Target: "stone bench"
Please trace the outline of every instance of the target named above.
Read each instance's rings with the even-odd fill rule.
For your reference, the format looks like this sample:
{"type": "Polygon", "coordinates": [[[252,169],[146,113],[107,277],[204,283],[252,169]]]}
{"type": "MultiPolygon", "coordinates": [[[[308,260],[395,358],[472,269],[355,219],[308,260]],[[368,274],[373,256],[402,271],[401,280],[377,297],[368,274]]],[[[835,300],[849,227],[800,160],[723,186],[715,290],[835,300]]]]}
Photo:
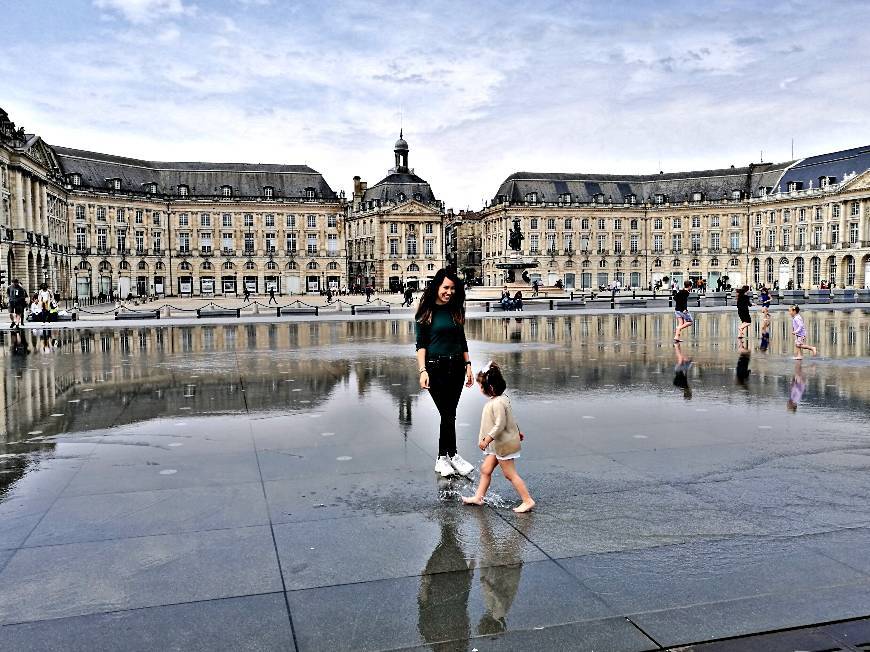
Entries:
{"type": "Polygon", "coordinates": [[[53,321],[60,322],[64,322],[77,321],[77,315],[74,311],[73,313],[69,313],[64,315],[60,314],[56,315],[53,321]]]}
{"type": "Polygon", "coordinates": [[[647,299],[625,298],[617,298],[614,303],[614,308],[640,308],[647,307],[647,299]]]}
{"type": "Polygon", "coordinates": [[[196,311],[198,318],[220,318],[233,317],[238,318],[240,315],[240,308],[235,308],[207,307],[209,308],[201,308],[196,311]]]}
{"type": "Polygon", "coordinates": [[[363,304],[359,305],[353,305],[351,308],[352,315],[363,313],[385,313],[389,314],[391,311],[391,306],[388,304],[363,304]]]}
{"type": "Polygon", "coordinates": [[[853,303],[857,302],[857,292],[853,289],[834,289],[832,299],[833,303],[853,303]]]}
{"type": "Polygon", "coordinates": [[[556,310],[568,310],[582,308],[586,306],[585,300],[579,299],[571,300],[550,301],[551,309],[556,310]]]}
{"type": "Polygon", "coordinates": [[[811,304],[828,304],[832,302],[831,294],[829,290],[809,290],[807,294],[807,302],[811,304]]]}
{"type": "Polygon", "coordinates": [[[153,310],[125,311],[115,313],[115,320],[128,320],[151,319],[159,319],[160,315],[160,309],[155,309],[153,310]]]}
{"type": "MultiPolygon", "coordinates": [[[[807,302],[805,294],[803,290],[782,290],[780,293],[781,303],[788,305],[799,305],[807,302]]],[[[824,290],[821,292],[828,292],[824,290]]]]}
{"type": "Polygon", "coordinates": [[[279,307],[277,310],[277,316],[310,315],[319,316],[319,307],[315,306],[297,305],[293,306],[289,306],[279,307]]]}
{"type": "Polygon", "coordinates": [[[865,303],[870,302],[870,289],[865,288],[856,290],[856,301],[858,302],[865,303]]]}

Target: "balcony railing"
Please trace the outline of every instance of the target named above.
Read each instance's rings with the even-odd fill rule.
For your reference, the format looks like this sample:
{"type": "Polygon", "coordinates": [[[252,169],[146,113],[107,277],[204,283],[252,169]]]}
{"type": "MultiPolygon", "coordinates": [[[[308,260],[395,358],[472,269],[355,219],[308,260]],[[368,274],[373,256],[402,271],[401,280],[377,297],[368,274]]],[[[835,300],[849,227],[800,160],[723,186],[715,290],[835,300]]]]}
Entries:
{"type": "Polygon", "coordinates": [[[76,249],[76,253],[77,255],[86,256],[91,254],[91,250],[90,247],[81,247],[77,246],[76,249]]]}
{"type": "Polygon", "coordinates": [[[109,254],[109,250],[108,248],[104,246],[102,247],[98,246],[96,250],[98,255],[107,255],[109,254]]]}
{"type": "Polygon", "coordinates": [[[210,248],[200,248],[200,252],[199,252],[201,257],[211,257],[213,254],[213,250],[210,248]]]}
{"type": "Polygon", "coordinates": [[[235,249],[229,248],[224,247],[221,251],[222,255],[227,256],[234,256],[235,254],[235,249]]]}

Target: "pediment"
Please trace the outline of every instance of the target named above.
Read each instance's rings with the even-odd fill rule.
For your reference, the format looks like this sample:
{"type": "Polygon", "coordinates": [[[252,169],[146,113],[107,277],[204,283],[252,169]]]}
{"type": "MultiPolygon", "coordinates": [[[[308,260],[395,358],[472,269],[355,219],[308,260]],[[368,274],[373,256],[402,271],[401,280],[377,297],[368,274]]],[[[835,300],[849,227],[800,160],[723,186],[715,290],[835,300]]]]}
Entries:
{"type": "Polygon", "coordinates": [[[841,190],[845,191],[866,190],[870,190],[870,169],[856,175],[841,185],[841,190]]]}
{"type": "Polygon", "coordinates": [[[384,211],[384,214],[395,215],[441,215],[440,210],[424,204],[415,200],[411,200],[388,208],[384,211]]]}
{"type": "Polygon", "coordinates": [[[34,137],[27,145],[23,153],[50,172],[56,173],[60,173],[60,167],[53,151],[40,137],[34,137]]]}

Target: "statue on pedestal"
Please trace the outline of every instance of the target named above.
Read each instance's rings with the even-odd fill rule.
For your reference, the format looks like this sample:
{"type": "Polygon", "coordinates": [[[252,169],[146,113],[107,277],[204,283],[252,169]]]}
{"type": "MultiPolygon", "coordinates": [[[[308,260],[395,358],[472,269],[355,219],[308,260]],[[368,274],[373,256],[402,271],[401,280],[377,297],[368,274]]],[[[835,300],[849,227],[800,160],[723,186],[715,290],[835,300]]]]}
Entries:
{"type": "Polygon", "coordinates": [[[519,218],[514,218],[513,223],[513,227],[509,232],[509,237],[508,244],[511,250],[516,251],[520,251],[522,242],[525,238],[521,231],[519,218]]]}

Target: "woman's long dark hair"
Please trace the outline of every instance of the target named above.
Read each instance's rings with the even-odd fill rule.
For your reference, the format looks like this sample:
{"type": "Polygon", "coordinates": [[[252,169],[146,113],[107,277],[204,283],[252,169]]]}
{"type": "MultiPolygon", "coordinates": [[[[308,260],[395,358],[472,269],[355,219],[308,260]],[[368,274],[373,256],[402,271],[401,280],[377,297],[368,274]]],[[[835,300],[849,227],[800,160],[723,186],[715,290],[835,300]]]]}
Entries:
{"type": "Polygon", "coordinates": [[[452,281],[455,289],[452,297],[447,306],[455,323],[463,326],[465,319],[465,290],[464,285],[453,271],[443,268],[435,274],[433,279],[425,288],[420,299],[416,313],[415,319],[418,323],[429,325],[432,321],[432,313],[436,305],[438,290],[443,283],[445,279],[452,281]]]}

